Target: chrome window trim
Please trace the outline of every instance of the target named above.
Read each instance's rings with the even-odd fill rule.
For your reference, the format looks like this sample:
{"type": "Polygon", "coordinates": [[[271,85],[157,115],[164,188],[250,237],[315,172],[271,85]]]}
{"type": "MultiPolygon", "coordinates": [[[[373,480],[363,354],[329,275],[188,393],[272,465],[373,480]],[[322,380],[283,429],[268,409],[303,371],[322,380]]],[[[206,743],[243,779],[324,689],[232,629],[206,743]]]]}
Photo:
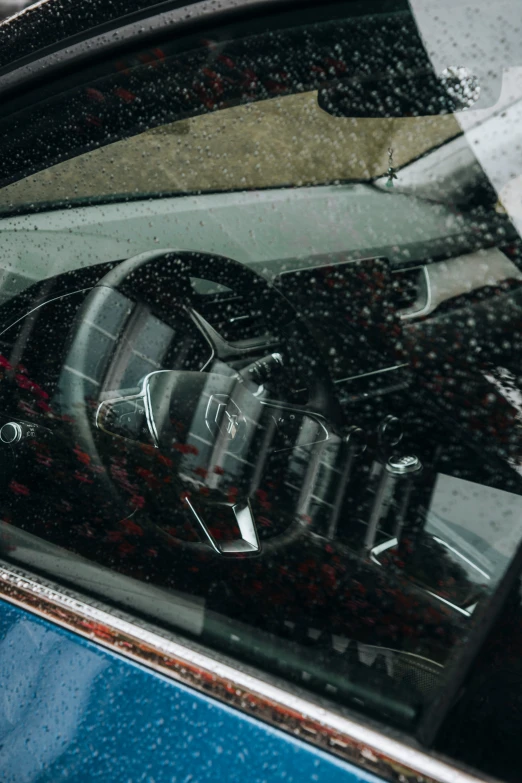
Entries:
{"type": "Polygon", "coordinates": [[[398,783],[479,783],[490,778],[480,777],[396,738],[288,691],[272,683],[194,649],[137,623],[129,616],[88,603],[83,597],[0,560],[0,598],[46,620],[126,657],[184,685],[195,689],[251,716],[318,747],[385,779],[398,783]]]}

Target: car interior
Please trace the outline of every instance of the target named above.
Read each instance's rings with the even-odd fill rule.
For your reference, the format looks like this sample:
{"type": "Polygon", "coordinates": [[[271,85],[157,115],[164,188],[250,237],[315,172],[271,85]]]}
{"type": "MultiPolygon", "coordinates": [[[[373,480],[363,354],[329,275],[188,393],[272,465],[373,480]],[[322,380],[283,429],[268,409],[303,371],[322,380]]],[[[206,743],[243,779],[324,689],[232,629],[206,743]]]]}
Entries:
{"type": "Polygon", "coordinates": [[[73,84],[72,76],[10,119],[10,148],[1,161],[0,226],[11,254],[0,279],[0,459],[2,464],[0,537],[3,557],[72,586],[357,712],[406,732],[491,774],[517,779],[513,751],[520,722],[518,694],[510,720],[499,721],[504,690],[521,691],[518,660],[520,525],[522,408],[520,354],[522,343],[522,245],[516,223],[470,139],[484,139],[502,116],[515,144],[522,127],[510,121],[521,99],[509,80],[482,106],[474,80],[456,68],[442,78],[433,74],[409,11],[375,13],[353,2],[347,9],[276,18],[267,31],[219,30],[214,37],[157,45],[73,84]],[[485,731],[495,731],[504,750],[496,754],[475,739],[485,731]],[[408,67],[390,77],[389,64],[403,57],[408,67]],[[18,133],[28,112],[33,126],[18,133]],[[375,44],[363,58],[367,38],[375,44]]]}

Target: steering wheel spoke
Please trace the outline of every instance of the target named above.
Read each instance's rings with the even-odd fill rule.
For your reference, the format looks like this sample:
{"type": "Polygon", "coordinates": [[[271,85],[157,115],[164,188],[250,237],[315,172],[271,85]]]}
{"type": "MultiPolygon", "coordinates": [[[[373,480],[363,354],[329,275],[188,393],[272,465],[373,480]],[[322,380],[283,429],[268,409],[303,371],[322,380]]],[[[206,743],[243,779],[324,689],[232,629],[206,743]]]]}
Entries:
{"type": "MultiPolygon", "coordinates": [[[[192,308],[188,308],[188,312],[192,320],[198,328],[212,349],[212,354],[210,358],[203,369],[209,366],[213,360],[219,360],[224,363],[228,361],[246,357],[252,353],[252,348],[246,348],[233,345],[224,339],[214,327],[196,310],[192,308]]],[[[259,352],[259,347],[256,345],[256,352],[259,352]]]]}
{"type": "Polygon", "coordinates": [[[238,351],[228,344],[221,336],[202,315],[192,308],[187,308],[191,318],[210,346],[212,351],[212,354],[205,367],[216,359],[223,361],[232,356],[237,355],[238,351]]]}

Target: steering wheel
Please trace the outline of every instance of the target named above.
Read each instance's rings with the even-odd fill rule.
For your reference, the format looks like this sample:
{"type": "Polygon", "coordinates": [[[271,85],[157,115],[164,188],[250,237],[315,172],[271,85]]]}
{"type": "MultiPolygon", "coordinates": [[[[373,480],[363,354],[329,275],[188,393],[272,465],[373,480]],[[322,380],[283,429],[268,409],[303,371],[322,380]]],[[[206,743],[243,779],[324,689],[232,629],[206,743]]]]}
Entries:
{"type": "MultiPolygon", "coordinates": [[[[183,251],[164,250],[140,255],[116,265],[89,293],[75,324],[69,350],[79,371],[62,390],[62,411],[70,416],[75,439],[88,451],[92,461],[104,467],[102,479],[112,496],[126,495],[129,513],[146,511],[163,534],[187,546],[206,547],[221,555],[254,555],[262,551],[257,521],[251,505],[267,460],[287,459],[294,454],[302,461],[336,439],[335,427],[341,416],[332,383],[306,327],[287,300],[265,278],[241,264],[224,257],[183,251]],[[110,313],[112,291],[128,305],[127,320],[139,309],[168,326],[174,334],[194,335],[185,352],[199,353],[203,336],[207,354],[200,356],[198,369],[157,369],[147,373],[133,389],[102,387],[93,400],[87,369],[96,349],[92,339],[110,313]],[[271,343],[228,342],[199,312],[191,278],[210,280],[247,298],[270,331],[271,343]],[[264,381],[274,374],[304,383],[309,393],[305,405],[270,396],[264,381]],[[167,519],[173,508],[182,509],[183,517],[199,534],[196,540],[185,540],[167,519]],[[128,476],[137,474],[143,479],[141,488],[128,476]],[[282,342],[292,350],[274,349],[274,342],[282,342]],[[113,469],[116,461],[127,465],[124,471],[113,469]]],[[[285,540],[303,509],[302,498],[278,534],[285,540]]],[[[305,494],[313,491],[313,476],[309,476],[305,494]]]]}

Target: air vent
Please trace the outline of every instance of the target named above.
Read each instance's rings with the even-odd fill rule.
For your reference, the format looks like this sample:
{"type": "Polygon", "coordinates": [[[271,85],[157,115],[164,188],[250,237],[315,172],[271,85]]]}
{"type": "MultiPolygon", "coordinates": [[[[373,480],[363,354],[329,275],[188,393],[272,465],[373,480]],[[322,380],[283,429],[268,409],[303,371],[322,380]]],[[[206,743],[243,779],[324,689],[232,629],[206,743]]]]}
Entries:
{"type": "Polygon", "coordinates": [[[429,293],[428,276],[426,267],[422,266],[418,266],[410,269],[399,270],[393,273],[392,280],[392,295],[395,308],[401,318],[405,319],[414,317],[422,314],[429,304],[429,293]]]}
{"type": "Polygon", "coordinates": [[[255,303],[231,292],[202,296],[198,296],[195,308],[226,341],[237,342],[263,337],[269,333],[269,328],[266,317],[262,312],[256,312],[255,303]]]}

